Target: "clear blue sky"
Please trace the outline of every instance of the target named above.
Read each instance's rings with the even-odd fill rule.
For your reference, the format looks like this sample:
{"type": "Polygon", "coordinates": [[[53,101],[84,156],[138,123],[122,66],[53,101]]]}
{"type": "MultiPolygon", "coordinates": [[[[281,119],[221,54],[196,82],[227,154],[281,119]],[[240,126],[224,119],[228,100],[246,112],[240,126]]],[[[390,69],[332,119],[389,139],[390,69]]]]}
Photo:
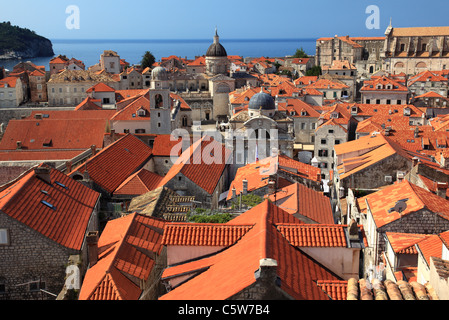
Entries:
{"type": "Polygon", "coordinates": [[[75,0],[0,0],[0,21],[9,21],[13,24],[28,28],[50,39],[210,39],[217,25],[220,37],[229,39],[270,38],[314,38],[324,36],[342,35],[361,36],[382,36],[392,17],[394,27],[430,26],[448,25],[449,0],[426,1],[418,0],[306,0],[222,0],[220,7],[217,0],[129,0],[125,1],[75,0]],[[80,30],[70,30],[66,28],[66,8],[70,5],[77,5],[80,10],[80,30]],[[377,5],[380,10],[380,29],[367,30],[365,23],[369,15],[364,12],[369,5],[377,5]]]}

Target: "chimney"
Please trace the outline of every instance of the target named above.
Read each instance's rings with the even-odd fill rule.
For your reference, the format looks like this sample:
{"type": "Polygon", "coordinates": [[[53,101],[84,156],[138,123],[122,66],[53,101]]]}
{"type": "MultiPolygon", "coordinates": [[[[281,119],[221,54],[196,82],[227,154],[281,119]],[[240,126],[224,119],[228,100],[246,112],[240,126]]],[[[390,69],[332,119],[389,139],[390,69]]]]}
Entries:
{"type": "Polygon", "coordinates": [[[412,159],[412,166],[413,168],[417,166],[419,163],[419,158],[415,157],[412,159]]]}
{"type": "Polygon", "coordinates": [[[71,161],[67,161],[66,164],[66,170],[69,174],[72,170],[72,163],[71,161]]]}
{"type": "Polygon", "coordinates": [[[277,268],[278,264],[276,260],[267,258],[263,259],[261,259],[259,263],[259,268],[255,273],[256,280],[261,281],[266,283],[268,285],[265,287],[269,287],[275,284],[279,286],[278,278],[277,273],[277,268]]]}
{"type": "Polygon", "coordinates": [[[233,187],[232,192],[232,198],[236,198],[236,189],[237,188],[233,187]]]}
{"type": "Polygon", "coordinates": [[[86,241],[88,246],[88,259],[90,266],[91,267],[95,265],[98,261],[98,231],[92,231],[88,233],[86,237],[86,241]]]}
{"type": "Polygon", "coordinates": [[[48,167],[41,166],[34,169],[34,170],[36,177],[40,179],[49,184],[51,184],[51,180],[50,175],[51,169],[48,167]]]}
{"type": "Polygon", "coordinates": [[[22,142],[21,141],[17,141],[16,143],[17,147],[18,150],[22,149],[22,142]]]}
{"type": "Polygon", "coordinates": [[[96,146],[94,145],[91,146],[92,156],[95,156],[96,154],[96,146]]]}
{"type": "Polygon", "coordinates": [[[419,127],[416,127],[414,131],[414,136],[415,138],[419,138],[419,127]]]}
{"type": "Polygon", "coordinates": [[[446,199],[447,190],[449,186],[449,184],[447,183],[438,182],[437,185],[437,195],[442,198],[446,199]]]}
{"type": "Polygon", "coordinates": [[[349,239],[354,241],[355,240],[359,240],[359,229],[356,220],[352,219],[349,225],[348,231],[349,233],[349,239]]]}
{"type": "Polygon", "coordinates": [[[245,180],[243,180],[243,195],[246,195],[248,192],[248,182],[245,178],[245,180]]]}

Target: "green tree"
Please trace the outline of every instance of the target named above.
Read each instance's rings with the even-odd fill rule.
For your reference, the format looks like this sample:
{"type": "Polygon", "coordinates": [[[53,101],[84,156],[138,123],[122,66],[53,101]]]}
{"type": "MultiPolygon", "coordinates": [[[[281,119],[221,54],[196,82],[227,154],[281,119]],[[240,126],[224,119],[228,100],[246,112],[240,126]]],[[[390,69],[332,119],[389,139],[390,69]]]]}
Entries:
{"type": "Polygon", "coordinates": [[[308,71],[307,69],[306,76],[320,76],[322,72],[322,70],[320,66],[315,66],[310,69],[308,71]]]}
{"type": "Polygon", "coordinates": [[[308,56],[302,47],[301,48],[296,50],[296,52],[293,57],[296,58],[308,58],[308,56]]]}
{"type": "Polygon", "coordinates": [[[155,62],[155,58],[153,54],[150,51],[146,51],[144,55],[143,56],[141,63],[142,69],[149,67],[151,68],[155,62]]]}

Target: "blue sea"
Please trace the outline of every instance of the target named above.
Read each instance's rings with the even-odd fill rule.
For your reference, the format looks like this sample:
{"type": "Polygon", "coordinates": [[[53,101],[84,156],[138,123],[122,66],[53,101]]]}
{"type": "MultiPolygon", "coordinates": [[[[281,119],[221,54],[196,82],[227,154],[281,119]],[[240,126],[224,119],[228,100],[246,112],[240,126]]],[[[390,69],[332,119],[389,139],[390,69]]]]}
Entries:
{"type": "MultiPolygon", "coordinates": [[[[162,57],[167,57],[171,55],[192,59],[205,54],[213,39],[183,40],[70,40],[52,39],[54,55],[56,56],[60,54],[65,55],[69,58],[75,58],[84,62],[86,68],[98,63],[101,55],[104,50],[112,50],[117,52],[119,56],[131,64],[139,64],[145,51],[149,51],[155,56],[156,61],[160,61],[162,57]]],[[[229,55],[237,55],[245,57],[283,57],[294,54],[298,48],[303,48],[308,55],[315,55],[316,39],[220,39],[220,43],[224,46],[229,55]]],[[[49,62],[52,57],[25,59],[27,61],[31,61],[37,65],[44,65],[49,71],[49,62]]],[[[21,60],[0,60],[0,66],[3,66],[10,71],[21,60]]]]}

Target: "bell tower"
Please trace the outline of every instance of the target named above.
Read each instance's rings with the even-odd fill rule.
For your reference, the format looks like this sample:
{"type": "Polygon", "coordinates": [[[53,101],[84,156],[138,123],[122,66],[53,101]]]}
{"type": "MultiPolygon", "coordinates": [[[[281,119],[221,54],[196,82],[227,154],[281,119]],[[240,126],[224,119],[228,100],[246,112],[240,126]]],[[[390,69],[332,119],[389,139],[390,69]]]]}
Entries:
{"type": "Polygon", "coordinates": [[[168,76],[166,70],[161,67],[156,67],[152,72],[151,84],[149,89],[150,111],[151,112],[150,119],[151,125],[150,134],[171,134],[172,129],[171,126],[171,111],[172,101],[170,95],[170,91],[168,83],[168,76]]]}

